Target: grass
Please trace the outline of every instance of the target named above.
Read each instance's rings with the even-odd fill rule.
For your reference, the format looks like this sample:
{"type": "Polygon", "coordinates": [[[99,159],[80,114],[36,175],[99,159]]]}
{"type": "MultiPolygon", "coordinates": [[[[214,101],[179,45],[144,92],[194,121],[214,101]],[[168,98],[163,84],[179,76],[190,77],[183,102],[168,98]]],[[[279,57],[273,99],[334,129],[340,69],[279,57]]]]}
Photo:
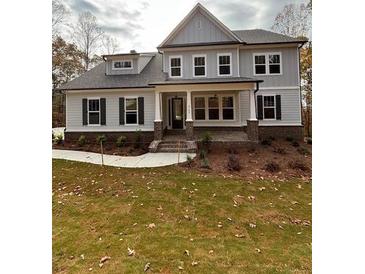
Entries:
{"type": "Polygon", "coordinates": [[[311,221],[311,183],[296,179],[288,181],[245,181],[241,178],[226,178],[216,175],[209,175],[192,170],[187,171],[179,167],[172,167],[153,169],[122,169],[53,159],[53,273],[142,273],[145,265],[150,262],[149,273],[311,273],[311,225],[306,225],[306,221],[311,221]],[[112,258],[100,268],[99,261],[104,255],[112,258]],[[135,250],[135,256],[128,256],[128,247],[135,250]],[[150,223],[155,223],[156,228],[147,228],[150,223]],[[185,249],[189,251],[189,257],[184,253],[185,249]],[[192,266],[193,260],[199,264],[192,266]],[[257,225],[253,229],[250,224],[257,225]]]}

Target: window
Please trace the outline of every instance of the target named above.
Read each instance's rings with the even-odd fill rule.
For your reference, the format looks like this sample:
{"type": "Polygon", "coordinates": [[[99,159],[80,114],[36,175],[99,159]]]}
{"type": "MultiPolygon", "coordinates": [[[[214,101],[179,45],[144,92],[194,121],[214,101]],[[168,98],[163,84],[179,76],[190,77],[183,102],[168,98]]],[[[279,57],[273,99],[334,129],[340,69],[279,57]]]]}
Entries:
{"type": "Polygon", "coordinates": [[[254,75],[277,75],[282,73],[281,64],[281,53],[261,53],[259,54],[255,54],[253,55],[254,59],[254,75]]]}
{"type": "Polygon", "coordinates": [[[264,119],[275,119],[275,96],[263,96],[263,109],[264,119]]]}
{"type": "Polygon", "coordinates": [[[219,98],[215,96],[216,97],[209,97],[208,100],[208,108],[209,120],[219,120],[219,98]]]}
{"type": "Polygon", "coordinates": [[[205,97],[195,97],[194,100],[195,118],[193,119],[198,120],[205,120],[205,97]]]}
{"type": "Polygon", "coordinates": [[[170,58],[170,77],[182,77],[182,57],[178,57],[172,56],[170,58]]]}
{"type": "Polygon", "coordinates": [[[194,76],[197,77],[205,77],[206,75],[206,56],[204,55],[197,56],[193,55],[193,66],[194,76]]]}
{"type": "Polygon", "coordinates": [[[222,106],[223,120],[233,120],[234,118],[234,105],[233,96],[226,96],[222,97],[222,106]]]}
{"type": "Polygon", "coordinates": [[[137,124],[138,118],[137,120],[138,110],[137,98],[126,98],[125,101],[125,123],[134,125],[137,124]]]}
{"type": "Polygon", "coordinates": [[[225,75],[230,76],[231,74],[231,55],[230,53],[228,54],[218,54],[218,76],[223,76],[225,75]]]}
{"type": "Polygon", "coordinates": [[[91,125],[100,125],[100,99],[88,99],[88,124],[91,125]]]}
{"type": "Polygon", "coordinates": [[[126,60],[122,61],[114,61],[112,62],[113,66],[113,70],[120,70],[127,69],[131,69],[133,68],[132,63],[132,61],[130,60],[126,60]]]}

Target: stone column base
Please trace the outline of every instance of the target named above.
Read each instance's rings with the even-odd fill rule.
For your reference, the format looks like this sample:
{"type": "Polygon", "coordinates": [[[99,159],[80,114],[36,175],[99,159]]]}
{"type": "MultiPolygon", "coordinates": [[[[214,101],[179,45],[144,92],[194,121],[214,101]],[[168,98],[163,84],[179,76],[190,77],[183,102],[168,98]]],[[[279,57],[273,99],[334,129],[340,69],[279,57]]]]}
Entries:
{"type": "Polygon", "coordinates": [[[162,121],[155,121],[154,124],[154,139],[155,141],[162,140],[163,134],[163,125],[162,121]]]}
{"type": "Polygon", "coordinates": [[[186,136],[187,140],[191,140],[190,141],[194,139],[194,132],[193,125],[193,121],[187,121],[185,122],[186,128],[186,136]]]}
{"type": "Polygon", "coordinates": [[[257,120],[247,120],[247,131],[248,139],[249,141],[258,142],[259,140],[259,132],[258,127],[259,121],[257,120]]]}

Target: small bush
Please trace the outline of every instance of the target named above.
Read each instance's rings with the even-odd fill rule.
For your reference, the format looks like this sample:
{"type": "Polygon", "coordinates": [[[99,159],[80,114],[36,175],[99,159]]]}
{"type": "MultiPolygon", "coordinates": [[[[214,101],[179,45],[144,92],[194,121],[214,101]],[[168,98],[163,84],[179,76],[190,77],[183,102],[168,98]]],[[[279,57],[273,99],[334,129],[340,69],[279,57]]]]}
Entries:
{"type": "Polygon", "coordinates": [[[291,143],[293,147],[299,147],[299,143],[296,141],[292,141],[291,143]]]}
{"type": "Polygon", "coordinates": [[[285,148],[280,147],[276,147],[274,150],[274,152],[279,154],[284,155],[286,154],[286,152],[285,148]]]}
{"type": "Polygon", "coordinates": [[[61,144],[63,141],[63,136],[60,132],[59,134],[54,135],[53,142],[56,144],[61,144]]]}
{"type": "Polygon", "coordinates": [[[290,136],[288,136],[287,138],[286,136],[286,141],[291,142],[293,142],[294,138],[290,136]]]}
{"type": "Polygon", "coordinates": [[[193,163],[193,158],[188,154],[187,153],[186,160],[186,165],[189,167],[191,167],[193,163]]]}
{"type": "Polygon", "coordinates": [[[307,144],[312,145],[312,138],[308,137],[306,140],[307,144]]]}
{"type": "Polygon", "coordinates": [[[239,171],[241,170],[241,166],[239,161],[239,157],[236,155],[232,154],[231,153],[228,157],[227,167],[229,171],[239,171]]]}
{"type": "Polygon", "coordinates": [[[78,139],[78,145],[81,147],[85,145],[86,143],[86,136],[84,135],[80,135],[78,139]]]}
{"type": "Polygon", "coordinates": [[[273,161],[270,161],[266,163],[264,167],[264,170],[272,173],[278,172],[280,169],[280,168],[279,164],[273,161]]]}
{"type": "Polygon", "coordinates": [[[252,146],[249,147],[247,151],[249,153],[255,153],[256,151],[256,147],[252,145],[252,146]]]}
{"type": "Polygon", "coordinates": [[[142,144],[142,137],[141,130],[136,130],[135,135],[135,139],[134,148],[140,148],[142,144]]]}
{"type": "Polygon", "coordinates": [[[261,144],[265,146],[271,146],[272,141],[269,139],[265,139],[261,141],[261,144]]]}
{"type": "Polygon", "coordinates": [[[105,144],[105,143],[107,139],[105,135],[104,134],[102,135],[98,135],[96,138],[97,145],[98,144],[102,144],[100,143],[104,144],[105,144]]]}
{"type": "Polygon", "coordinates": [[[206,158],[207,154],[206,150],[202,149],[201,149],[199,153],[199,158],[202,159],[206,158]]]}
{"type": "Polygon", "coordinates": [[[228,148],[228,153],[231,154],[239,154],[238,150],[235,148],[237,147],[231,146],[228,148]]]}
{"type": "Polygon", "coordinates": [[[210,164],[209,163],[208,158],[203,158],[205,159],[202,159],[201,163],[201,167],[204,168],[210,169],[208,168],[210,168],[210,164]]]}
{"type": "Polygon", "coordinates": [[[299,147],[297,150],[299,154],[305,155],[309,155],[310,153],[311,152],[307,149],[303,147],[299,147]]]}
{"type": "Polygon", "coordinates": [[[127,137],[122,135],[118,137],[116,143],[117,147],[124,147],[126,145],[127,137]]]}
{"type": "Polygon", "coordinates": [[[211,134],[207,131],[205,132],[204,133],[202,139],[202,143],[205,148],[208,149],[209,149],[210,145],[211,145],[212,139],[211,134]]]}
{"type": "Polygon", "coordinates": [[[298,170],[304,171],[308,170],[308,168],[304,162],[299,160],[296,160],[289,162],[289,167],[293,169],[298,170]]]}

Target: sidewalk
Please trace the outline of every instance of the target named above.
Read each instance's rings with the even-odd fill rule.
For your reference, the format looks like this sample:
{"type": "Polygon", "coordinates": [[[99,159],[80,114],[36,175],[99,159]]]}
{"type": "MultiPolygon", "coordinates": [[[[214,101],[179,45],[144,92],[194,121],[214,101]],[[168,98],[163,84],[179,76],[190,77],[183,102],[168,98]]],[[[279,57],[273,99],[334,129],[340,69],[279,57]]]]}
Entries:
{"type": "MultiPolygon", "coordinates": [[[[187,160],[187,155],[189,155],[193,158],[197,155],[194,153],[180,153],[180,155],[177,153],[148,153],[138,156],[124,156],[108,155],[104,155],[104,165],[109,166],[119,167],[138,168],[145,168],[166,166],[184,162],[187,160]]],[[[52,149],[52,158],[56,159],[60,159],[76,161],[95,164],[101,164],[101,154],[97,153],[78,151],[52,149]]]]}

